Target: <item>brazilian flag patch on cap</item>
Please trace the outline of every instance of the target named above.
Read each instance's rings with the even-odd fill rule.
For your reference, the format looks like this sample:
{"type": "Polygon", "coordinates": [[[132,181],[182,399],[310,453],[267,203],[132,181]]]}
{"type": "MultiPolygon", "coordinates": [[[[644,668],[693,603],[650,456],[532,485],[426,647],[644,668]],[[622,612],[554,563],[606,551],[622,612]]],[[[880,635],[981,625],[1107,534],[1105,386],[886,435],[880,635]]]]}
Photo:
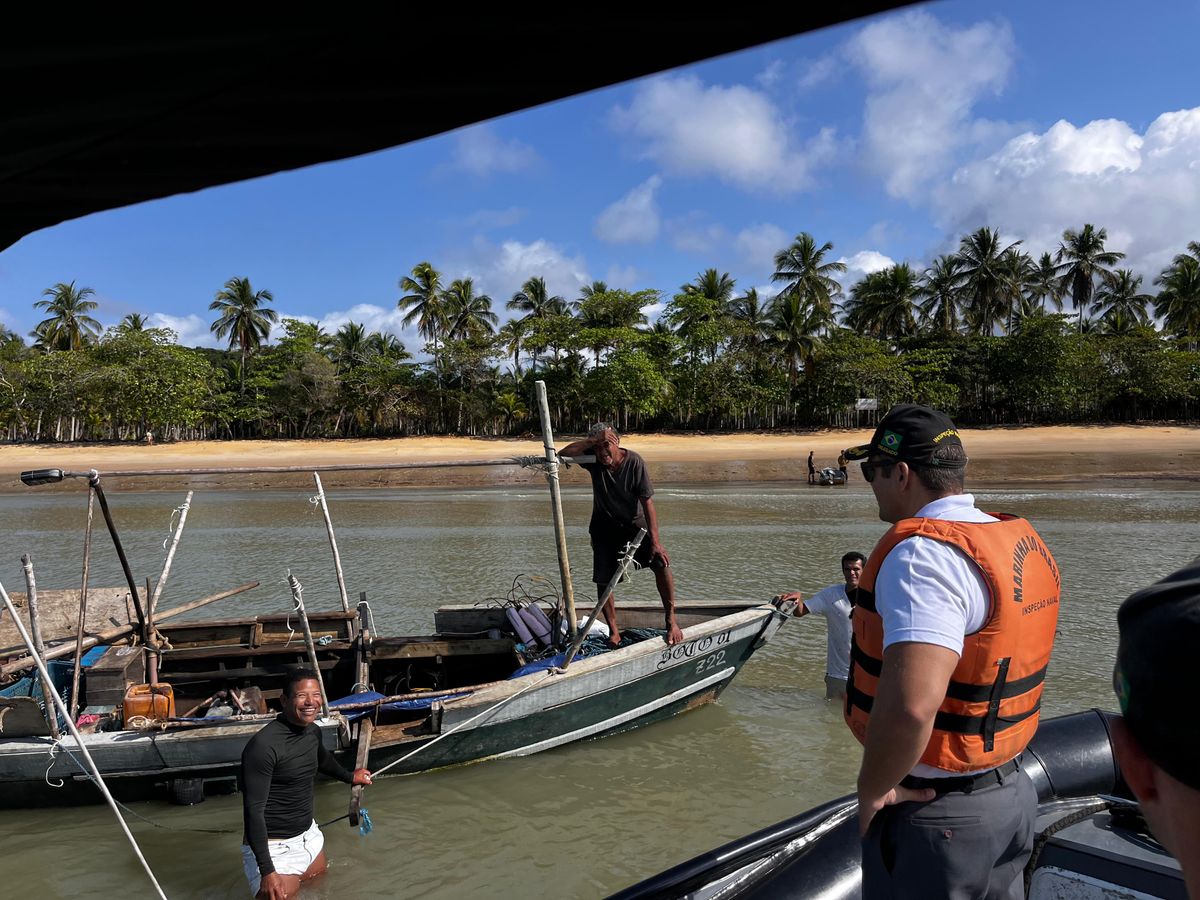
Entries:
{"type": "Polygon", "coordinates": [[[902,436],[892,431],[885,430],[880,440],[880,449],[886,452],[894,454],[899,452],[902,436]]]}

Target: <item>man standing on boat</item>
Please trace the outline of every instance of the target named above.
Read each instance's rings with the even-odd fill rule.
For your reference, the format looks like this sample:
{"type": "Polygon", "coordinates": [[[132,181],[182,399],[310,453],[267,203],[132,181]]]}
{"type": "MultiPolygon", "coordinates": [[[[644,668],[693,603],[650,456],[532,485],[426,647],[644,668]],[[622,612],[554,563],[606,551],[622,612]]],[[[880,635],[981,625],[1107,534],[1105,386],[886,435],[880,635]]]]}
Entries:
{"type": "Polygon", "coordinates": [[[1124,717],[1114,724],[1113,737],[1122,776],[1135,795],[1154,835],[1180,862],[1189,896],[1200,899],[1200,723],[1194,715],[1180,712],[1194,704],[1195,654],[1200,644],[1200,556],[1179,571],[1129,597],[1118,610],[1119,645],[1113,683],[1124,717]]]}
{"type": "Polygon", "coordinates": [[[321,688],[315,670],[299,668],[290,674],[281,699],[283,712],[248,741],[242,755],[244,834],[242,852],[245,872],[253,895],[264,900],[281,900],[295,895],[301,883],[323,874],[327,867],[323,835],[313,817],[313,782],[318,772],[349,784],[371,785],[371,773],[365,768],[347,772],[323,745],[319,728],[315,723],[322,710],[321,688]]]}
{"type": "Polygon", "coordinates": [[[840,561],[845,584],[828,586],[805,601],[800,591],[778,594],[774,599],[776,605],[791,600],[798,602],[792,614],[797,617],[813,613],[823,616],[827,624],[827,656],[825,680],[826,698],[844,700],[850,661],[851,628],[850,619],[854,597],[866,558],[856,550],[845,554],[840,561]]]}
{"type": "Polygon", "coordinates": [[[882,521],[893,524],[872,552],[862,575],[852,619],[853,637],[845,716],[852,731],[865,748],[857,784],[864,898],[936,897],[1022,898],[1024,867],[1032,849],[1037,791],[1016,760],[1036,731],[1043,682],[1054,639],[1059,600],[1059,572],[1050,552],[1029,523],[1013,516],[984,514],[964,490],[966,457],[958,431],[947,416],[931,408],[906,404],[893,408],[880,423],[869,444],[847,450],[848,458],[862,461],[863,477],[872,487],[882,521]]]}
{"type": "MultiPolygon", "coordinates": [[[[587,439],[573,442],[558,452],[561,457],[595,455],[596,463],[582,464],[591,476],[593,491],[593,507],[589,527],[593,556],[593,579],[600,597],[615,573],[625,547],[636,535],[639,529],[646,528],[647,534],[633,559],[639,567],[652,569],[665,612],[666,642],[671,646],[683,639],[676,621],[674,585],[668,553],[660,540],[652,487],[644,459],[635,452],[621,447],[619,433],[609,423],[599,423],[591,427],[587,439]]],[[[604,615],[610,630],[610,643],[616,647],[621,641],[616,618],[614,593],[604,606],[604,615]]]]}

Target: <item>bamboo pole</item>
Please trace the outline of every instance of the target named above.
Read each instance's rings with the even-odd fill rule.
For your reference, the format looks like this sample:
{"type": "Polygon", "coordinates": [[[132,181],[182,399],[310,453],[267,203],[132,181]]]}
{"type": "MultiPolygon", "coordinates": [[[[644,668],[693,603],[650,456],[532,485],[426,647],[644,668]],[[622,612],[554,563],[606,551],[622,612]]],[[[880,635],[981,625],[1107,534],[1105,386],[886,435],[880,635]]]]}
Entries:
{"type": "Polygon", "coordinates": [[[626,550],[618,564],[617,570],[611,578],[588,617],[582,630],[575,636],[562,664],[559,668],[565,670],[573,659],[590,630],[604,604],[613,593],[616,586],[624,576],[647,532],[645,528],[640,528],[634,539],[626,546],[626,550]]]}
{"type": "MultiPolygon", "coordinates": [[[[146,633],[149,639],[144,642],[144,652],[146,656],[147,683],[152,686],[158,683],[159,663],[159,644],[154,627],[153,616],[147,600],[146,619],[146,633]]],[[[146,577],[146,597],[149,598],[151,594],[151,585],[150,578],[146,577]]]]}
{"type": "Polygon", "coordinates": [[[161,596],[171,568],[176,550],[181,538],[187,518],[194,492],[190,490],[186,496],[185,501],[179,509],[180,513],[180,518],[174,534],[160,575],[155,585],[153,594],[148,602],[148,613],[152,615],[161,596]]]}
{"type": "Polygon", "coordinates": [[[76,649],[73,669],[70,717],[72,722],[77,720],[82,660],[84,654],[83,645],[87,614],[87,599],[95,494],[89,485],[87,517],[85,533],[81,583],[80,608],[76,636],[76,649]]]}
{"type": "MultiPolygon", "coordinates": [[[[337,464],[286,466],[223,467],[109,471],[101,474],[105,477],[182,476],[199,475],[294,473],[393,470],[464,467],[514,466],[524,467],[541,462],[541,457],[535,455],[475,460],[457,460],[414,462],[337,464]]],[[[586,456],[577,459],[563,458],[569,462],[590,462],[594,457],[586,456]]]]}
{"type": "Polygon", "coordinates": [[[336,576],[340,600],[344,612],[350,611],[343,570],[329,511],[320,476],[315,470],[313,475],[317,489],[319,502],[323,515],[334,560],[336,576]]]}
{"type": "Polygon", "coordinates": [[[545,382],[539,379],[536,383],[536,389],[541,421],[546,467],[546,476],[550,490],[553,522],[556,540],[559,565],[570,636],[573,642],[577,635],[577,626],[572,579],[567,549],[558,471],[559,460],[554,447],[545,382]]]}
{"type": "MultiPolygon", "coordinates": [[[[67,716],[67,725],[91,772],[92,777],[116,816],[126,837],[132,846],[137,857],[154,887],[157,894],[163,900],[167,900],[165,895],[122,816],[81,735],[76,728],[73,721],[67,716]]],[[[44,684],[49,683],[49,673],[44,660],[39,654],[32,639],[18,618],[12,602],[5,588],[0,583],[0,598],[12,616],[24,642],[38,669],[44,684]]],[[[63,702],[56,692],[51,692],[57,710],[65,715],[67,711],[63,702]]]]}
{"type": "MultiPolygon", "coordinates": [[[[74,652],[85,651],[101,644],[107,644],[125,637],[137,630],[138,626],[132,623],[105,630],[83,640],[81,646],[71,643],[66,643],[56,646],[45,653],[44,658],[48,660],[60,658],[74,652]]],[[[254,581],[226,591],[195,600],[164,612],[156,618],[161,622],[209,604],[244,592],[258,586],[260,582],[254,581]]],[[[24,657],[0,667],[0,675],[6,675],[21,671],[35,665],[35,661],[30,657],[24,657]]]]}
{"type": "Polygon", "coordinates": [[[329,717],[329,707],[327,695],[308,618],[302,597],[303,587],[289,570],[288,580],[297,611],[300,617],[311,665],[316,675],[320,690],[322,705],[322,716],[329,717]]]}
{"type": "MultiPolygon", "coordinates": [[[[44,655],[45,651],[41,635],[38,607],[36,582],[30,554],[24,554],[21,559],[27,587],[27,604],[32,642],[31,648],[36,651],[36,656],[44,655]]],[[[47,673],[42,675],[41,684],[46,718],[52,737],[57,741],[61,735],[57,720],[57,713],[53,698],[57,696],[57,692],[47,673]]]]}

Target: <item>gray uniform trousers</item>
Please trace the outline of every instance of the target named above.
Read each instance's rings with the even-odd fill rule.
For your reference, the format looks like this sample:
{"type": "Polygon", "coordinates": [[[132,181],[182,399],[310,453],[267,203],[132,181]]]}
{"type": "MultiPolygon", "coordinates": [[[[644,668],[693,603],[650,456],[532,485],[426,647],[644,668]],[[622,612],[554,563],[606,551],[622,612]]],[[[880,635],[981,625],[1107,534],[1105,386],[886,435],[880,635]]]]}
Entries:
{"type": "Polygon", "coordinates": [[[863,900],[899,900],[903,898],[970,900],[1024,900],[1023,871],[1031,853],[1037,809],[1036,788],[1021,769],[968,792],[947,792],[926,803],[908,802],[886,807],[875,816],[862,842],[863,900]]]}

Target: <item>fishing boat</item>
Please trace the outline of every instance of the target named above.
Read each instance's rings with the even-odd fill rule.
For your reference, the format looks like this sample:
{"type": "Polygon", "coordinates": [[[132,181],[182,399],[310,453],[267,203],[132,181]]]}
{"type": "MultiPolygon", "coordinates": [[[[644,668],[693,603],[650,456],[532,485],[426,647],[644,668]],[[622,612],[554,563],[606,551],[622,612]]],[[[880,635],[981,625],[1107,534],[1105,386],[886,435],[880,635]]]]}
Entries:
{"type": "MultiPolygon", "coordinates": [[[[144,795],[164,787],[177,802],[198,802],[210,786],[235,784],[242,748],[274,716],[289,668],[303,663],[321,675],[324,704],[320,725],[325,745],[347,765],[399,776],[494,758],[524,755],[649,724],[716,699],[752,655],[789,619],[791,609],[753,600],[677,604],[682,641],[667,646],[660,604],[626,603],[619,607],[624,639],[617,648],[604,640],[587,638],[603,604],[631,564],[644,531],[625,550],[610,584],[583,622],[575,611],[545,386],[538,381],[545,455],[460,463],[391,463],[388,468],[462,465],[518,465],[542,470],[549,482],[562,581],[544,605],[526,591],[501,604],[459,604],[437,609],[431,635],[379,637],[365,597],[352,611],[320,472],[312,471],[326,524],[343,609],[310,614],[298,579],[288,572],[294,606],[290,613],[215,621],[167,623],[177,614],[254,587],[254,583],[162,613],[156,608],[194,494],[189,493],[158,583],[139,593],[108,508],[99,472],[71,473],[51,468],[22,474],[26,485],[57,483],[78,475],[89,483],[89,507],[97,499],[127,579],[127,588],[96,591],[112,607],[131,610],[125,625],[92,634],[86,629],[97,613],[89,606],[86,573],[82,590],[59,594],[79,601],[77,636],[42,642],[33,566],[26,556],[29,653],[0,667],[0,676],[31,668],[34,660],[72,654],[75,660],[47,673],[54,684],[49,692],[33,678],[4,688],[0,697],[0,806],[101,799],[93,784],[102,777],[116,794],[144,795]],[[53,692],[65,698],[69,715],[54,715],[53,692]],[[85,763],[83,747],[93,759],[94,772],[85,763]]],[[[272,468],[120,472],[123,477],[201,475],[285,470],[272,468]]]]}
{"type": "MultiPolygon", "coordinates": [[[[1020,763],[1037,788],[1039,805],[1033,854],[1025,872],[1025,895],[1032,900],[1059,898],[1187,898],[1179,863],[1155,840],[1120,777],[1110,737],[1111,714],[1092,710],[1043,721],[1020,763]]],[[[851,900],[860,896],[861,880],[856,797],[852,795],[828,803],[699,856],[615,894],[610,900],[649,900],[653,898],[691,898],[697,900],[740,898],[804,898],[808,900],[851,900]]]]}

